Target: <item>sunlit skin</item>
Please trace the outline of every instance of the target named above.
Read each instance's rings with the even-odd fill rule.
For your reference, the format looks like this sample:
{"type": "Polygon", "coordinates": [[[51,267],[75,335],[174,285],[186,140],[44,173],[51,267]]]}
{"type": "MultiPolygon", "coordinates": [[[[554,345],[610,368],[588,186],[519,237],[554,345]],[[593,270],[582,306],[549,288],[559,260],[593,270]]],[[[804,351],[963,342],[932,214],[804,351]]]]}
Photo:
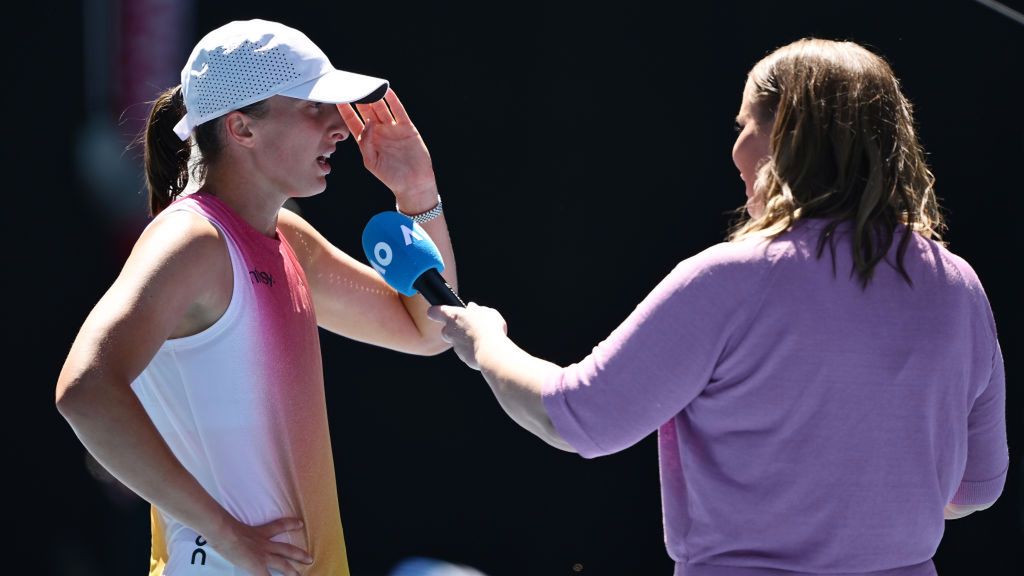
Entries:
{"type": "Polygon", "coordinates": [[[759,218],[764,212],[764,200],[756,186],[757,170],[769,157],[769,144],[773,120],[762,118],[763,113],[752,100],[754,88],[752,82],[748,79],[745,86],[740,109],[736,119],[737,129],[739,133],[732,151],[732,158],[745,184],[746,210],[752,218],[759,218]]]}

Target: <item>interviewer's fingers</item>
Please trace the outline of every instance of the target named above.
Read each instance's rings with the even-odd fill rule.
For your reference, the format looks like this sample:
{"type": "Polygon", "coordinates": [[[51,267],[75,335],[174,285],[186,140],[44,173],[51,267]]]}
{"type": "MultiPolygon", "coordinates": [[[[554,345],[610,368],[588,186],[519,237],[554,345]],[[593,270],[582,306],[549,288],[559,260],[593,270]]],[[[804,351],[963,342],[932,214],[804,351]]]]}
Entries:
{"type": "Polygon", "coordinates": [[[445,305],[433,305],[428,308],[426,313],[428,318],[441,323],[445,323],[455,318],[455,313],[453,312],[459,308],[445,305]]]}
{"type": "Polygon", "coordinates": [[[456,352],[460,357],[464,356],[459,351],[461,345],[469,343],[465,322],[465,318],[461,317],[462,311],[457,307],[442,305],[436,305],[428,308],[427,313],[428,317],[445,325],[441,328],[440,335],[442,340],[455,346],[456,352]]]}

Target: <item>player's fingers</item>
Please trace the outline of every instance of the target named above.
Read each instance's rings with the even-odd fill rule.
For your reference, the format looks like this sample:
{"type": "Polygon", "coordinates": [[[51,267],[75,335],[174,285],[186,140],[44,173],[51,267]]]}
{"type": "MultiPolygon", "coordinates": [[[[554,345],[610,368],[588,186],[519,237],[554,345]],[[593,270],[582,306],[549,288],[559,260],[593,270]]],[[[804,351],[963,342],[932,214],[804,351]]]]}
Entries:
{"type": "Polygon", "coordinates": [[[352,104],[338,104],[337,107],[349,131],[353,136],[358,138],[362,132],[364,125],[363,121],[352,107],[352,104]]]}
{"type": "Polygon", "coordinates": [[[268,547],[268,551],[274,555],[305,564],[310,564],[313,560],[312,556],[300,547],[290,544],[282,542],[270,541],[268,547]]]}
{"type": "Polygon", "coordinates": [[[395,119],[399,123],[411,123],[411,119],[404,106],[399,99],[396,93],[389,87],[385,95],[385,99],[395,119]]]}
{"type": "Polygon", "coordinates": [[[371,108],[380,122],[385,125],[394,124],[395,120],[386,102],[382,99],[370,104],[371,108]]]}

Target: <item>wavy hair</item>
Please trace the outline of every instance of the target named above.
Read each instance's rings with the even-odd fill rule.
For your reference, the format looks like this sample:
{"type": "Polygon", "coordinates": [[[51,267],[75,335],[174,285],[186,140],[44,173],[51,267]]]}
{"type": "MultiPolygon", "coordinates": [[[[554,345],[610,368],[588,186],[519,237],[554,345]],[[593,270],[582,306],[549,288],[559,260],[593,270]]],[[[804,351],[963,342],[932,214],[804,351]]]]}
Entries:
{"type": "MultiPolygon", "coordinates": [[[[760,217],[746,217],[735,225],[728,239],[737,240],[750,236],[777,237],[802,218],[820,218],[828,221],[818,241],[818,258],[828,244],[834,258],[833,234],[840,223],[849,222],[852,227],[853,271],[866,288],[877,264],[885,258],[900,225],[939,242],[946,226],[934,191],[934,179],[915,131],[912,108],[889,64],[881,57],[855,43],[806,38],[776,49],[754,65],[747,77],[753,88],[751,105],[765,118],[772,118],[768,157],[758,170],[755,189],[765,205],[760,217]]],[[[912,283],[902,263],[911,235],[900,234],[896,267],[907,282],[912,283]]]]}

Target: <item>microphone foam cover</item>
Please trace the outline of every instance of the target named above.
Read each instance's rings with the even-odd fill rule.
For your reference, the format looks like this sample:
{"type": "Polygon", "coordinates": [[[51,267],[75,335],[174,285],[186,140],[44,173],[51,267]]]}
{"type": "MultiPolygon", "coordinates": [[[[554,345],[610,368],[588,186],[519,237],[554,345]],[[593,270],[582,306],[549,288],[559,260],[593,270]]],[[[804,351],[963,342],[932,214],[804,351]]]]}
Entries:
{"type": "Polygon", "coordinates": [[[444,271],[444,264],[439,252],[427,233],[410,218],[393,211],[386,211],[374,215],[365,226],[362,236],[362,246],[368,262],[385,280],[390,286],[406,296],[412,296],[416,294],[413,284],[426,270],[433,268],[440,272],[444,271]]]}

